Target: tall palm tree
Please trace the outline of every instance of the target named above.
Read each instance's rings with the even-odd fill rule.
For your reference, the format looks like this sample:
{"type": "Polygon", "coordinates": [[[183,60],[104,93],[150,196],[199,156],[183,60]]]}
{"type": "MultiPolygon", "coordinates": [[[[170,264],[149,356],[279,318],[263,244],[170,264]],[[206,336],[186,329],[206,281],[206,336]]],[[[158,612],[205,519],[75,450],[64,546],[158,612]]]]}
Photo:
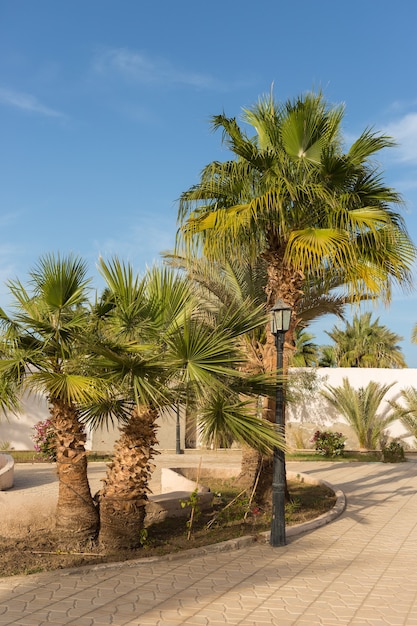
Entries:
{"type": "Polygon", "coordinates": [[[70,255],[65,257],[45,255],[31,272],[28,289],[18,280],[8,281],[8,287],[14,300],[10,315],[0,308],[0,388],[13,389],[14,395],[7,398],[1,393],[1,404],[14,402],[14,410],[18,410],[18,392],[41,392],[48,398],[52,423],[56,434],[57,450],[57,470],[59,481],[59,492],[56,513],[56,527],[62,535],[70,535],[80,540],[91,539],[96,536],[98,527],[98,514],[92,498],[87,478],[87,461],[85,447],[86,436],[80,420],[80,405],[87,402],[92,403],[101,401],[103,390],[100,380],[95,376],[90,376],[82,372],[86,358],[82,342],[88,332],[89,325],[88,290],[88,280],[86,276],[86,264],[78,258],[70,255]]]}
{"type": "Polygon", "coordinates": [[[346,419],[358,438],[360,449],[376,449],[380,443],[384,431],[396,418],[393,412],[378,413],[382,401],[389,390],[396,382],[386,385],[371,381],[367,386],[356,389],[351,386],[348,379],[344,377],[342,386],[336,387],[328,385],[321,393],[346,419]]]}
{"type": "Polygon", "coordinates": [[[362,367],[385,368],[402,368],[407,366],[400,346],[398,344],[403,338],[379,323],[379,318],[371,322],[371,312],[366,312],[361,315],[355,315],[351,323],[347,320],[344,329],[334,326],[331,331],[326,331],[328,335],[334,342],[334,353],[337,367],[362,367]]]}
{"type": "MultiPolygon", "coordinates": [[[[366,129],[348,150],[344,150],[341,128],[344,108],[327,105],[321,94],[309,93],[290,101],[277,104],[271,95],[261,99],[252,107],[243,111],[243,122],[253,129],[251,136],[235,120],[222,114],[212,117],[212,128],[223,132],[223,141],[231,152],[231,159],[225,162],[214,161],[204,168],[199,181],[180,196],[178,244],[185,247],[189,256],[203,254],[212,259],[263,257],[267,266],[265,290],[269,311],[278,297],[293,308],[292,322],[287,337],[288,345],[294,345],[294,331],[299,321],[300,304],[306,283],[321,281],[324,288],[333,278],[343,276],[353,302],[365,294],[389,302],[393,285],[410,286],[416,249],[409,237],[402,217],[395,208],[402,203],[399,194],[384,183],[379,169],[370,159],[381,150],[394,144],[390,138],[366,129]]],[[[276,368],[275,339],[266,326],[265,367],[270,372],[276,368]]],[[[268,403],[266,414],[273,421],[274,399],[268,403]]],[[[290,351],[284,348],[284,371],[288,365],[290,351]]]]}
{"type": "MultiPolygon", "coordinates": [[[[325,281],[342,274],[353,298],[364,293],[390,301],[392,284],[410,285],[415,248],[408,235],[403,219],[393,207],[402,202],[397,192],[383,183],[381,173],[370,159],[382,149],[394,145],[389,137],[365,130],[346,152],[343,148],[341,125],[344,108],[328,106],[321,94],[308,94],[278,105],[270,95],[243,112],[243,121],[254,128],[254,136],[247,135],[234,118],[219,115],[212,117],[212,127],[222,131],[224,144],[232,151],[232,159],[223,163],[213,162],[203,170],[199,182],[181,195],[178,216],[180,226],[179,241],[185,243],[190,254],[202,252],[210,258],[225,258],[233,255],[252,258],[262,257],[267,263],[266,293],[268,310],[278,297],[293,307],[294,313],[290,336],[296,325],[299,308],[306,281],[325,281]]],[[[267,331],[270,346],[269,369],[275,369],[274,338],[267,331]]]]}
{"type": "Polygon", "coordinates": [[[106,547],[131,548],[140,546],[140,532],[143,524],[154,446],[157,440],[156,420],[162,407],[193,401],[199,412],[202,435],[208,440],[221,441],[228,436],[256,445],[265,451],[282,442],[271,426],[251,414],[239,397],[240,390],[249,394],[269,390],[263,380],[245,376],[236,368],[242,359],[236,340],[238,336],[265,322],[261,309],[248,309],[245,301],[241,307],[225,310],[221,320],[200,310],[190,283],[171,270],[154,268],[141,279],[135,276],[131,268],[114,259],[110,264],[102,261],[100,266],[107,283],[105,313],[101,326],[102,339],[94,348],[100,371],[107,371],[108,379],[132,405],[131,414],[121,430],[99,499],[100,507],[100,543],[106,547]]]}

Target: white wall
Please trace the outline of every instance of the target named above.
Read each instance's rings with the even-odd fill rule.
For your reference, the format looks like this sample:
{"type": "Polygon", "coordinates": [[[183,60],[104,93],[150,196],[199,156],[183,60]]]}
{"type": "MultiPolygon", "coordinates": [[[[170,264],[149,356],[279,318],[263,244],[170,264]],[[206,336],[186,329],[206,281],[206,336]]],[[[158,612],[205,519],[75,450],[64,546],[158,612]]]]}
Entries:
{"type": "MultiPolygon", "coordinates": [[[[365,387],[371,381],[383,384],[395,383],[387,393],[379,411],[383,414],[389,410],[388,400],[400,400],[400,393],[403,388],[417,385],[417,369],[353,368],[318,368],[314,370],[307,368],[294,368],[289,371],[295,374],[314,371],[317,376],[317,384],[312,383],[312,389],[303,392],[303,398],[295,404],[288,403],[286,410],[286,418],[289,436],[296,426],[303,428],[306,434],[314,430],[314,425],[320,428],[340,425],[343,433],[348,434],[347,428],[342,427],[348,423],[318,391],[326,386],[341,386],[345,377],[354,388],[365,387]]],[[[399,437],[405,434],[406,430],[399,421],[394,421],[387,430],[391,437],[399,437]]],[[[416,447],[416,440],[412,437],[405,440],[409,446],[416,447]]],[[[351,440],[352,446],[357,442],[351,440]]]]}
{"type": "MultiPolygon", "coordinates": [[[[347,368],[319,368],[315,370],[317,377],[317,382],[310,391],[304,391],[302,399],[296,404],[288,404],[286,412],[287,432],[290,440],[292,433],[303,431],[307,442],[317,428],[335,426],[348,436],[347,447],[356,447],[357,443],[346,426],[346,422],[318,391],[326,385],[337,386],[342,384],[344,376],[348,378],[352,386],[356,388],[367,385],[371,380],[384,384],[395,382],[395,384],[387,394],[385,399],[398,399],[402,388],[409,386],[417,386],[417,369],[347,368]]],[[[0,444],[7,440],[15,450],[33,450],[33,426],[37,421],[47,419],[49,415],[48,404],[42,396],[32,396],[30,400],[25,400],[19,418],[9,414],[8,421],[0,414],[0,444]]],[[[160,449],[175,450],[176,438],[176,413],[167,411],[159,419],[158,441],[160,449]]],[[[118,435],[117,427],[109,430],[99,430],[90,434],[87,441],[88,450],[110,452],[118,435]]],[[[400,422],[394,422],[389,429],[390,436],[397,437],[407,432],[400,422]]],[[[181,448],[184,449],[185,419],[181,411],[181,448]]],[[[417,447],[414,437],[405,439],[409,446],[417,447]]],[[[312,372],[307,368],[293,368],[292,372],[312,372]]],[[[387,403],[383,402],[381,406],[381,412],[388,409],[387,403]]]]}
{"type": "Polygon", "coordinates": [[[22,410],[17,416],[9,412],[5,415],[0,413],[0,445],[4,442],[10,442],[10,448],[17,450],[34,450],[34,444],[31,438],[34,433],[33,428],[34,424],[49,417],[49,411],[48,404],[44,396],[37,394],[33,394],[29,397],[25,397],[22,403],[22,410]]]}
{"type": "MultiPolygon", "coordinates": [[[[22,404],[22,410],[18,417],[8,412],[6,416],[0,414],[0,448],[4,442],[10,442],[10,449],[19,450],[34,450],[34,444],[32,438],[34,432],[33,427],[37,422],[46,420],[49,416],[49,408],[46,399],[40,395],[33,395],[29,398],[26,398],[22,404]]],[[[163,411],[157,421],[159,426],[157,436],[159,443],[156,448],[167,450],[176,450],[176,411],[163,411]]],[[[91,432],[87,431],[86,449],[102,452],[110,452],[113,448],[114,443],[120,434],[117,426],[101,429],[91,432]]],[[[185,419],[184,412],[180,411],[180,431],[181,449],[185,448],[185,419]]]]}
{"type": "MultiPolygon", "coordinates": [[[[158,444],[155,449],[163,450],[176,450],[176,410],[163,410],[157,420],[158,427],[157,434],[158,444]]],[[[98,452],[111,452],[120,432],[117,426],[106,429],[98,429],[91,434],[91,441],[88,448],[98,452]]],[[[182,410],[180,412],[180,439],[181,449],[185,448],[185,416],[182,410]]]]}

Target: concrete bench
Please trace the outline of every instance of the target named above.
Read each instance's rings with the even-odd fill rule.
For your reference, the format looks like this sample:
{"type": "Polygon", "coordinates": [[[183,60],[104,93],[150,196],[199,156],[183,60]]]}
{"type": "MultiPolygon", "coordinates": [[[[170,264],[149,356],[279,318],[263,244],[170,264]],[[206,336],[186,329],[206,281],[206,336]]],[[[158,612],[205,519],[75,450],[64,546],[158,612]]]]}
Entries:
{"type": "Polygon", "coordinates": [[[14,481],[14,460],[12,456],[5,454],[0,454],[0,491],[9,489],[13,487],[14,481]]]}
{"type": "MultiPolygon", "coordinates": [[[[190,517],[190,506],[182,506],[182,503],[189,501],[190,496],[196,487],[196,482],[183,475],[184,471],[182,468],[162,468],[161,473],[161,494],[149,496],[149,500],[146,507],[146,511],[145,526],[160,522],[168,518],[190,517]]],[[[211,507],[214,494],[207,488],[199,483],[198,488],[198,505],[201,510],[205,510],[211,507]]]]}

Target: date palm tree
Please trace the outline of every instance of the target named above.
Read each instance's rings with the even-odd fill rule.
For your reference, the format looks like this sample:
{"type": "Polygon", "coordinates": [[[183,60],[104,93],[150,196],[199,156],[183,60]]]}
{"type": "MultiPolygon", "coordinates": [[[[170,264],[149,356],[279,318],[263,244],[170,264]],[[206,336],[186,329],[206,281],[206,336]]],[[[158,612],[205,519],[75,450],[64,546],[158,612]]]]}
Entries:
{"type": "MultiPolygon", "coordinates": [[[[183,271],[198,292],[203,305],[209,311],[217,310],[220,317],[222,308],[241,306],[244,301],[248,300],[250,306],[263,306],[266,314],[266,301],[265,286],[267,274],[267,265],[263,257],[253,260],[232,257],[223,262],[210,260],[203,256],[199,258],[176,254],[166,254],[165,259],[168,264],[183,271]]],[[[344,309],[349,301],[342,277],[332,276],[323,292],[323,281],[307,281],[299,304],[298,321],[300,325],[296,328],[295,335],[304,326],[326,314],[333,314],[343,319],[344,309]]],[[[237,479],[242,488],[256,489],[256,496],[259,501],[267,501],[271,482],[257,480],[260,470],[265,471],[269,461],[258,450],[245,446],[242,455],[241,473],[237,479]]],[[[241,336],[240,343],[245,359],[241,366],[245,371],[253,374],[266,371],[265,364],[267,351],[265,327],[259,326],[249,333],[241,336]]],[[[259,415],[263,413],[268,405],[268,398],[258,398],[253,400],[253,413],[259,415]]],[[[287,349],[294,353],[296,347],[287,342],[287,349]]],[[[294,377],[292,377],[292,388],[294,385],[294,377]]]]}
{"type": "MultiPolygon", "coordinates": [[[[157,433],[156,419],[163,407],[191,403],[198,410],[202,437],[208,441],[221,442],[230,437],[267,450],[282,443],[270,424],[252,415],[238,394],[242,391],[248,395],[272,390],[261,378],[244,376],[238,369],[242,358],[236,338],[265,322],[262,309],[248,307],[246,301],[239,307],[222,311],[222,319],[200,308],[190,282],[168,269],[153,268],[140,280],[129,267],[115,259],[108,264],[101,260],[100,267],[107,284],[104,303],[100,308],[105,314],[100,324],[101,341],[94,348],[99,371],[106,371],[108,379],[132,405],[130,417],[121,428],[121,435],[115,446],[114,455],[99,496],[100,516],[100,544],[113,548],[139,548],[144,517],[157,433]]],[[[103,413],[97,413],[97,419],[102,421],[103,413]]]]}
{"type": "Polygon", "coordinates": [[[80,404],[100,402],[103,395],[103,387],[99,378],[82,372],[86,356],[81,341],[89,330],[88,280],[86,276],[86,263],[74,256],[46,255],[40,259],[37,265],[29,274],[29,284],[27,289],[19,280],[9,280],[8,287],[13,299],[10,314],[0,308],[0,389],[9,393],[1,393],[2,405],[19,411],[19,397],[23,392],[34,393],[40,392],[48,398],[52,423],[56,436],[59,491],[56,513],[56,527],[63,536],[70,536],[79,540],[94,539],[98,529],[98,514],[91,495],[87,477],[87,461],[85,447],[86,436],[80,420],[80,404]]]}
{"type": "Polygon", "coordinates": [[[318,365],[320,367],[337,367],[336,356],[336,348],[332,345],[323,345],[319,347],[320,355],[318,365]]]}
{"type": "Polygon", "coordinates": [[[351,386],[348,379],[344,378],[341,386],[335,387],[328,385],[322,390],[322,394],[340,413],[346,420],[356,434],[361,449],[373,450],[377,448],[381,441],[384,432],[388,425],[393,422],[396,418],[389,406],[384,412],[380,412],[380,406],[386,394],[396,382],[386,385],[371,381],[367,386],[356,389],[351,386]]]}

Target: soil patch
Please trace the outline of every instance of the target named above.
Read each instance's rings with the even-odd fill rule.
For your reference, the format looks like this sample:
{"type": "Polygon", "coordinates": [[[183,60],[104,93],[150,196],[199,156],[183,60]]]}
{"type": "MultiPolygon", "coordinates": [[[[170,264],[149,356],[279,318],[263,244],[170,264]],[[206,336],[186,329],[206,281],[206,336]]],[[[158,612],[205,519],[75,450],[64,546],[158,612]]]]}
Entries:
{"type": "MultiPolygon", "coordinates": [[[[215,495],[212,512],[194,512],[192,527],[190,529],[191,508],[190,504],[190,517],[185,519],[169,519],[161,523],[150,527],[144,534],[142,548],[135,550],[101,553],[95,545],[83,546],[71,546],[71,551],[51,529],[34,524],[26,534],[10,533],[6,536],[0,536],[0,576],[12,576],[101,563],[123,561],[178,552],[248,535],[256,536],[260,533],[270,528],[270,511],[261,509],[249,501],[244,494],[236,498],[237,492],[231,481],[222,481],[218,480],[209,485],[215,495]]],[[[336,499],[335,494],[325,486],[308,484],[290,480],[288,484],[292,500],[286,507],[286,525],[290,526],[314,519],[334,506],[336,499]]]]}

